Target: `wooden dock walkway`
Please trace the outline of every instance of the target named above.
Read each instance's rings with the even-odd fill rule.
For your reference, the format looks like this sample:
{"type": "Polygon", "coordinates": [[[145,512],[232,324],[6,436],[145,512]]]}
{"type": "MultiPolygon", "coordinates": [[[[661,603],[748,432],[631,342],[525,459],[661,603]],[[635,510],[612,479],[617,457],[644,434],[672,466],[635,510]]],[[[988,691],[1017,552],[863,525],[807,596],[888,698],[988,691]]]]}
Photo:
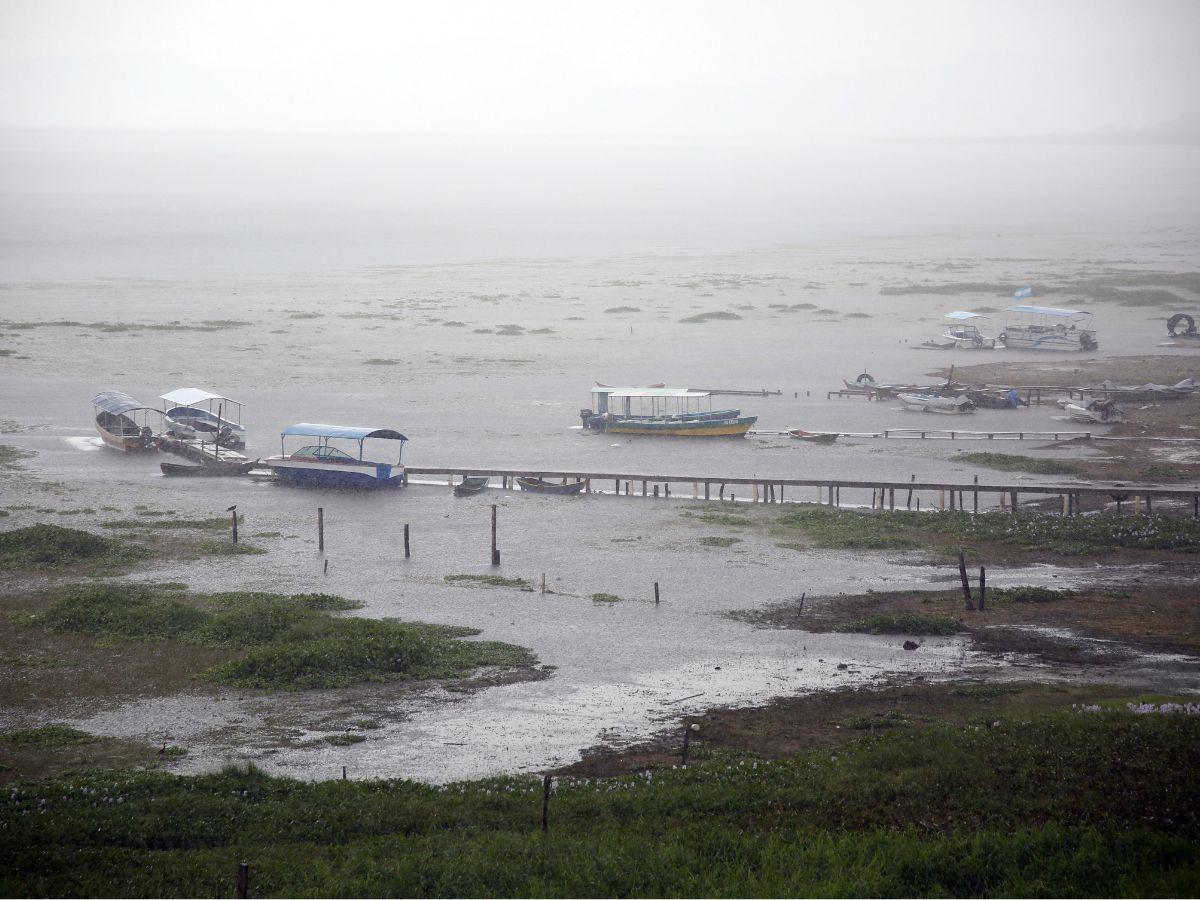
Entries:
{"type": "Polygon", "coordinates": [[[405,471],[411,476],[443,476],[451,484],[460,476],[475,475],[501,479],[501,488],[516,488],[515,479],[519,476],[585,481],[585,492],[614,495],[686,498],[689,487],[692,499],[737,499],[734,488],[744,488],[743,501],[768,503],[815,502],[831,506],[842,506],[842,490],[857,495],[864,502],[849,505],[867,506],[865,497],[870,496],[870,508],[895,510],[899,492],[901,509],[921,509],[922,494],[926,495],[924,509],[934,508],[977,512],[991,509],[1017,511],[1022,497],[1059,498],[1063,515],[1081,514],[1087,505],[1094,509],[1116,502],[1118,512],[1124,512],[1123,504],[1130,502],[1135,513],[1152,513],[1156,501],[1191,507],[1192,516],[1200,517],[1200,485],[1168,486],[1147,483],[1027,482],[980,483],[977,477],[970,481],[932,481],[871,479],[751,477],[650,473],[625,473],[570,470],[408,466],[405,471]],[[804,488],[815,489],[815,500],[800,501],[797,493],[804,488]],[[784,500],[787,488],[792,488],[792,500],[784,500]],[[929,493],[937,494],[936,506],[930,501],[929,493]]]}

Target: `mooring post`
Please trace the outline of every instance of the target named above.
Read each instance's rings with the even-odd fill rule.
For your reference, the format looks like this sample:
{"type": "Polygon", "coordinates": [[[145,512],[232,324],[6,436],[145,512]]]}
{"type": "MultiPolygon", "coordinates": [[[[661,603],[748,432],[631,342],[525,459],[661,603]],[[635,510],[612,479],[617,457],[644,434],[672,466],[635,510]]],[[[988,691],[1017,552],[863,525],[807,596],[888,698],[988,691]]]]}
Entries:
{"type": "MultiPolygon", "coordinates": [[[[906,504],[906,508],[911,509],[912,505],[913,493],[911,486],[908,492],[906,504]]],[[[915,474],[911,474],[911,482],[915,484],[915,474]]]]}
{"type": "Polygon", "coordinates": [[[342,768],[342,780],[347,780],[347,767],[343,765],[341,768],[342,768]]]}
{"type": "Polygon", "coordinates": [[[541,574],[540,592],[544,595],[546,592],[546,577],[545,573],[541,574]]]}
{"type": "MultiPolygon", "coordinates": [[[[979,494],[977,487],[973,491],[973,514],[978,514],[979,494]]],[[[977,485],[979,480],[978,475],[974,475],[974,484],[977,485]]]]}
{"type": "Polygon", "coordinates": [[[236,504],[226,509],[231,513],[232,543],[236,545],[238,542],[238,517],[236,504]]]}
{"type": "Polygon", "coordinates": [[[653,497],[657,498],[659,495],[659,487],[656,483],[653,487],[653,497]]]}
{"type": "Polygon", "coordinates": [[[500,554],[497,543],[497,525],[498,507],[494,503],[491,507],[491,564],[495,566],[500,565],[500,554]]]}
{"type": "Polygon", "coordinates": [[[323,507],[318,507],[317,514],[318,512],[318,548],[319,552],[324,552],[324,536],[323,513],[323,507]]]}
{"type": "Polygon", "coordinates": [[[659,582],[655,581],[654,584],[654,601],[657,606],[660,602],[660,589],[659,582]]]}
{"type": "Polygon", "coordinates": [[[247,898],[249,895],[249,867],[248,863],[243,861],[238,865],[236,878],[235,895],[236,898],[247,898]]]}
{"type": "Polygon", "coordinates": [[[958,556],[959,568],[966,609],[973,610],[974,606],[966,568],[964,552],[960,550],[958,556]]]}
{"type": "Polygon", "coordinates": [[[691,732],[699,732],[699,726],[696,722],[689,725],[685,724],[684,738],[681,753],[681,765],[686,767],[688,753],[690,744],[691,732]]]}
{"type": "Polygon", "coordinates": [[[939,499],[938,503],[939,511],[945,511],[945,489],[941,488],[939,491],[939,499]]]}
{"type": "Polygon", "coordinates": [[[644,498],[647,494],[647,480],[642,480],[642,495],[644,498]]]}
{"type": "Polygon", "coordinates": [[[1018,491],[1012,490],[1010,493],[1011,514],[1016,514],[1018,510],[1019,500],[1019,496],[1018,491]]]}
{"type": "Polygon", "coordinates": [[[709,481],[704,481],[704,499],[709,501],[710,497],[710,489],[711,485],[709,481]]]}
{"type": "Polygon", "coordinates": [[[986,602],[986,571],[985,567],[981,566],[979,576],[979,602],[978,607],[979,611],[984,611],[986,602]]]}
{"type": "Polygon", "coordinates": [[[621,492],[620,488],[621,484],[619,477],[614,483],[615,488],[614,490],[615,494],[619,496],[621,492]]]}
{"type": "Polygon", "coordinates": [[[894,512],[895,508],[895,488],[889,488],[889,510],[894,512]]]}
{"type": "Polygon", "coordinates": [[[410,558],[410,526],[407,522],[404,526],[403,537],[405,558],[410,558]]]}

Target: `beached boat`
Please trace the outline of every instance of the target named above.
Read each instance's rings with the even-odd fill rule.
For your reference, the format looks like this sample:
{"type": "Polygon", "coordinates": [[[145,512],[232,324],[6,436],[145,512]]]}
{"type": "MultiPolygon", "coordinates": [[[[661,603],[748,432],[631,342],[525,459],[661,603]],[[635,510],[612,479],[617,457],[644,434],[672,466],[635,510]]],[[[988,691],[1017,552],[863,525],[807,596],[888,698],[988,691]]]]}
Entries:
{"type": "Polygon", "coordinates": [[[1085,311],[1021,305],[1007,308],[1008,313],[1014,314],[1011,323],[1007,323],[996,340],[1009,350],[1077,351],[1091,351],[1099,347],[1095,332],[1091,327],[1093,315],[1085,311]]]}
{"type": "Polygon", "coordinates": [[[971,400],[964,395],[953,397],[946,397],[930,394],[901,393],[897,395],[907,410],[929,412],[943,414],[963,414],[975,412],[975,406],[971,400]]]}
{"type": "Polygon", "coordinates": [[[123,392],[111,390],[98,393],[91,401],[95,411],[95,427],[106,445],[128,452],[148,451],[157,449],[161,431],[172,424],[163,411],[148,407],[123,392]],[[157,434],[150,424],[154,419],[161,429],[157,434]]]}
{"type": "Polygon", "coordinates": [[[277,481],[324,487],[338,487],[370,489],[401,486],[407,483],[407,476],[401,462],[405,436],[391,429],[300,423],[287,427],[281,434],[281,455],[267,458],[261,464],[272,471],[277,481]],[[372,439],[397,441],[401,449],[394,464],[365,459],[364,443],[372,439]],[[285,450],[288,437],[308,437],[317,439],[316,443],[305,444],[290,454],[285,450]],[[357,443],[357,456],[332,445],[330,441],[344,441],[352,445],[357,443]]]}
{"type": "Polygon", "coordinates": [[[744,436],[757,420],[757,416],[742,416],[740,409],[712,410],[712,392],[662,387],[648,388],[620,388],[600,385],[592,389],[592,408],[579,410],[584,428],[615,434],[702,437],[744,436]]]}
{"type": "Polygon", "coordinates": [[[840,434],[832,432],[811,432],[800,429],[792,429],[787,432],[789,437],[810,443],[829,444],[835,443],[840,434]]]}
{"type": "Polygon", "coordinates": [[[489,476],[464,476],[461,482],[453,487],[453,492],[455,496],[468,496],[477,494],[483,491],[487,486],[489,482],[489,476]]]}
{"type": "Polygon", "coordinates": [[[582,491],[586,483],[582,480],[558,483],[547,481],[539,477],[531,476],[518,476],[516,481],[521,490],[537,493],[552,494],[576,494],[582,491]]]}
{"type": "Polygon", "coordinates": [[[245,447],[245,430],[241,422],[243,406],[240,402],[197,388],[181,388],[159,396],[164,404],[164,411],[174,424],[169,432],[177,438],[214,441],[224,448],[241,449],[245,447]]]}
{"type": "Polygon", "coordinates": [[[996,339],[985,332],[988,316],[966,311],[952,311],[944,315],[945,319],[950,320],[941,337],[950,349],[965,349],[990,350],[996,348],[996,339]]]}
{"type": "Polygon", "coordinates": [[[1070,419],[1081,422],[1104,423],[1115,423],[1123,420],[1123,416],[1119,408],[1114,400],[1094,400],[1078,403],[1065,399],[1056,401],[1070,419]]]}

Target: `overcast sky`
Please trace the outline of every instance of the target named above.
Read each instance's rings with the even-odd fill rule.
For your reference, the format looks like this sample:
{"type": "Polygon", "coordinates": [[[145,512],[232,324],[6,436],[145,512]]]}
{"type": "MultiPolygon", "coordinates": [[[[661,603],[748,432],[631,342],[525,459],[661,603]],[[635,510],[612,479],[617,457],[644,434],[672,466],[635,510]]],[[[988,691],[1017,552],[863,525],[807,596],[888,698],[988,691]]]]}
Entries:
{"type": "Polygon", "coordinates": [[[642,136],[722,141],[840,138],[975,138],[1140,129],[1197,115],[1200,78],[1200,3],[1195,0],[953,0],[722,2],[561,2],[467,2],[183,0],[0,0],[0,127],[218,130],[642,136]]]}

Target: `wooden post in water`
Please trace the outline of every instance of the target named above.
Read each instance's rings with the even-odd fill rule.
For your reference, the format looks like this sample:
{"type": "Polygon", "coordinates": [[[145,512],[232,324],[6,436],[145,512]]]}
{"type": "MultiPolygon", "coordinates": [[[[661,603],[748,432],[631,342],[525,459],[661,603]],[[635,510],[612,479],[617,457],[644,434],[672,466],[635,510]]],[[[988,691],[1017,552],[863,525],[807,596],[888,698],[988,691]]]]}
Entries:
{"type": "Polygon", "coordinates": [[[654,601],[657,606],[660,602],[660,589],[659,582],[655,581],[654,584],[654,601]]]}
{"type": "Polygon", "coordinates": [[[543,791],[542,820],[541,825],[543,834],[548,834],[548,816],[549,802],[552,784],[552,776],[546,774],[543,779],[543,791]]]}
{"type": "Polygon", "coordinates": [[[709,481],[704,481],[704,499],[709,501],[710,497],[710,489],[711,485],[709,481]]]}
{"type": "Polygon", "coordinates": [[[647,481],[643,479],[642,484],[642,495],[644,498],[647,494],[647,481]]]}
{"type": "MultiPolygon", "coordinates": [[[[913,493],[911,486],[908,492],[906,504],[906,508],[911,509],[912,505],[913,493]]],[[[911,477],[911,482],[915,482],[915,473],[911,477]]]]}
{"type": "Polygon", "coordinates": [[[403,536],[404,542],[404,550],[405,558],[410,558],[410,526],[407,522],[404,526],[404,532],[403,536]]]}
{"type": "Polygon", "coordinates": [[[656,499],[659,495],[659,487],[656,483],[653,487],[653,495],[656,499]]]}
{"type": "MultiPolygon", "coordinates": [[[[978,514],[979,494],[977,487],[973,492],[973,514],[978,514]]],[[[978,486],[978,475],[974,475],[974,484],[978,486]]]]}
{"type": "Polygon", "coordinates": [[[986,602],[986,571],[985,567],[981,566],[979,576],[979,600],[978,607],[979,611],[984,611],[986,602]]]}
{"type": "Polygon", "coordinates": [[[238,865],[236,878],[235,893],[235,898],[247,898],[249,895],[249,867],[248,863],[243,861],[238,865]]]}
{"type": "Polygon", "coordinates": [[[1011,513],[1016,514],[1018,510],[1019,500],[1018,491],[1014,490],[1010,492],[1011,513]]]}
{"type": "Polygon", "coordinates": [[[500,565],[500,554],[497,543],[497,527],[498,507],[494,503],[491,507],[491,563],[494,567],[500,565]]]}
{"type": "Polygon", "coordinates": [[[1146,513],[1148,516],[1152,514],[1152,492],[1147,491],[1145,495],[1145,499],[1146,513]]]}
{"type": "Polygon", "coordinates": [[[966,570],[964,552],[960,550],[958,556],[959,568],[966,609],[973,610],[974,606],[968,576],[966,570]]]}
{"type": "Polygon", "coordinates": [[[938,500],[939,511],[945,511],[945,489],[939,489],[939,502],[938,500]]]}
{"type": "Polygon", "coordinates": [[[889,488],[889,510],[894,512],[895,508],[895,488],[889,488]]]}
{"type": "Polygon", "coordinates": [[[541,577],[540,592],[543,596],[546,592],[546,577],[545,573],[541,573],[541,577]]]}
{"type": "Polygon", "coordinates": [[[323,507],[318,507],[318,551],[324,553],[324,535],[323,512],[323,507]]]}
{"type": "Polygon", "coordinates": [[[238,517],[236,505],[233,505],[226,509],[231,515],[232,539],[232,543],[236,545],[238,542],[238,517]]]}

